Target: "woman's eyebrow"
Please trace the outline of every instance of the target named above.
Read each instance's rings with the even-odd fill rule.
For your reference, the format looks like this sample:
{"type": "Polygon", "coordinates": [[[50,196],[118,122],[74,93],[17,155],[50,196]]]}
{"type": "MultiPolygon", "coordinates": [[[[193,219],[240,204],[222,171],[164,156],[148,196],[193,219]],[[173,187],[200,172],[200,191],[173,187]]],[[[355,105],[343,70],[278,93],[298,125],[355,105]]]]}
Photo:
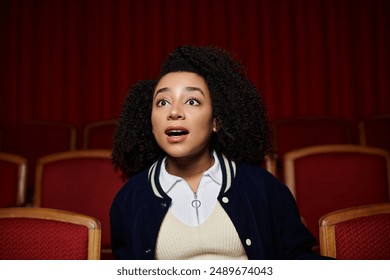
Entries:
{"type": "Polygon", "coordinates": [[[164,88],[159,89],[155,92],[154,97],[158,95],[159,93],[168,92],[169,90],[169,88],[168,87],[164,87],[164,88]]]}
{"type": "MultiPolygon", "coordinates": [[[[198,87],[188,86],[190,87],[185,87],[184,90],[185,91],[187,92],[198,91],[203,95],[205,96],[205,95],[202,89],[198,87]]],[[[155,92],[154,97],[156,97],[159,93],[168,92],[171,90],[167,87],[165,87],[160,89],[159,89],[155,92]]]]}
{"type": "Polygon", "coordinates": [[[187,87],[183,90],[186,91],[198,91],[203,95],[205,95],[201,88],[197,87],[193,87],[189,86],[191,87],[187,87]]]}

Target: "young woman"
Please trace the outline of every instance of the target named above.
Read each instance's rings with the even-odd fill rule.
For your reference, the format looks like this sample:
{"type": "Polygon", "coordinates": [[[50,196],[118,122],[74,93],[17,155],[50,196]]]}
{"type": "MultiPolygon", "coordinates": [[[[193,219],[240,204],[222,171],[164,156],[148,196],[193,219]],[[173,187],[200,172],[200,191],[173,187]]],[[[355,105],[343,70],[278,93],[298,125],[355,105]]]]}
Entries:
{"type": "Polygon", "coordinates": [[[124,103],[114,136],[113,163],[129,178],[114,200],[110,211],[112,248],[115,257],[119,259],[316,259],[321,257],[310,250],[316,242],[301,221],[294,199],[286,186],[260,167],[265,155],[271,152],[270,127],[264,104],[257,90],[247,77],[242,65],[224,50],[213,47],[182,46],[173,51],[162,66],[160,75],[156,81],[141,81],[132,88],[124,103]]]}

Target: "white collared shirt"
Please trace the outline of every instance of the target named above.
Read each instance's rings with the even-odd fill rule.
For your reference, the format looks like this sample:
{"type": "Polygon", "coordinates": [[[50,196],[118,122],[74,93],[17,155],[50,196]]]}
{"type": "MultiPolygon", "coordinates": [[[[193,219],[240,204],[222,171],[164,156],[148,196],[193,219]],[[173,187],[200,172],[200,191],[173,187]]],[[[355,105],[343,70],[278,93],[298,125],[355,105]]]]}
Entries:
{"type": "Polygon", "coordinates": [[[170,211],[182,222],[190,226],[197,226],[207,220],[207,219],[211,214],[217,202],[217,198],[222,185],[222,174],[221,167],[215,152],[213,153],[214,163],[212,167],[203,173],[196,193],[193,192],[191,188],[183,178],[169,174],[165,167],[166,157],[163,161],[159,179],[161,186],[164,191],[172,200],[170,211]],[[196,199],[200,201],[200,205],[197,209],[193,206],[196,202],[192,202],[196,199]]]}

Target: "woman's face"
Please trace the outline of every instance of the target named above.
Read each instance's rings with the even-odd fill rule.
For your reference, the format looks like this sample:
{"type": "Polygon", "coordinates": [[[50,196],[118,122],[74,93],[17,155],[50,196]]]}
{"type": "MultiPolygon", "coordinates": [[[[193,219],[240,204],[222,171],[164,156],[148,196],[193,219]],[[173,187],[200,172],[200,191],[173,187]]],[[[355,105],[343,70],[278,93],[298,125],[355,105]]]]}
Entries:
{"type": "Polygon", "coordinates": [[[166,152],[168,156],[179,158],[190,158],[204,155],[209,153],[209,142],[214,129],[215,131],[215,122],[213,118],[212,106],[210,93],[207,85],[204,79],[200,76],[194,73],[188,72],[173,72],[167,74],[160,79],[153,94],[153,99],[151,120],[153,129],[154,136],[160,148],[166,152]]]}

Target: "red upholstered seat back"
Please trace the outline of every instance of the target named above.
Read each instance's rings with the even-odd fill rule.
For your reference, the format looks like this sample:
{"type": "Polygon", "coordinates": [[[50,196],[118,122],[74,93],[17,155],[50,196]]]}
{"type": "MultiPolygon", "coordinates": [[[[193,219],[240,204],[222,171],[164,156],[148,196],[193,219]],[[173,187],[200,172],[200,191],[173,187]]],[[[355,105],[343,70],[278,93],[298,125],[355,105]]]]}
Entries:
{"type": "Polygon", "coordinates": [[[380,116],[374,117],[361,121],[359,125],[360,133],[360,142],[364,145],[377,147],[385,149],[390,152],[390,115],[380,116]]]}
{"type": "Polygon", "coordinates": [[[319,218],[327,213],[340,209],[367,204],[382,203],[389,202],[389,171],[388,159],[383,155],[359,152],[348,151],[342,152],[343,151],[332,152],[328,151],[308,154],[303,156],[298,156],[293,162],[294,168],[293,181],[286,171],[286,177],[289,177],[287,184],[289,187],[293,186],[292,190],[295,196],[300,214],[305,220],[308,227],[317,239],[318,237],[318,224],[319,218]]]}
{"type": "Polygon", "coordinates": [[[376,215],[358,218],[351,220],[339,223],[335,225],[336,247],[337,259],[353,259],[390,260],[390,213],[386,214],[376,215]]]}
{"type": "Polygon", "coordinates": [[[16,202],[17,190],[18,170],[18,166],[12,163],[3,161],[0,158],[0,176],[1,180],[0,185],[0,193],[1,191],[0,200],[0,207],[4,207],[15,206],[16,202]]]}
{"type": "Polygon", "coordinates": [[[74,127],[68,124],[53,122],[27,122],[10,126],[5,129],[2,146],[2,150],[9,153],[14,153],[25,157],[28,161],[28,167],[30,171],[27,178],[27,187],[31,193],[34,182],[34,173],[36,162],[38,158],[48,154],[71,150],[75,149],[76,131],[74,127]]]}
{"type": "Polygon", "coordinates": [[[84,149],[112,149],[114,131],[115,131],[115,120],[107,120],[105,121],[101,121],[92,123],[88,125],[84,128],[84,143],[83,145],[84,149]]]}
{"type": "Polygon", "coordinates": [[[87,259],[88,245],[88,230],[85,226],[56,221],[44,219],[26,218],[0,218],[0,259],[13,259],[48,260],[65,259],[69,260],[74,259],[82,260],[87,259]]]}
{"type": "Polygon", "coordinates": [[[278,176],[281,180],[284,180],[283,167],[282,162],[285,154],[290,151],[301,148],[318,145],[339,144],[348,144],[357,142],[352,123],[346,120],[333,118],[321,117],[309,117],[305,118],[293,118],[278,120],[273,122],[273,126],[275,134],[278,163],[277,162],[278,176]]]}
{"type": "Polygon", "coordinates": [[[8,127],[5,131],[2,147],[3,151],[12,152],[26,157],[30,160],[35,160],[44,155],[64,151],[75,149],[75,128],[68,124],[48,122],[29,122],[15,125],[8,127]]]}
{"type": "Polygon", "coordinates": [[[121,176],[113,168],[110,157],[110,151],[102,150],[76,151],[54,155],[44,158],[38,164],[38,168],[43,167],[39,172],[37,168],[37,186],[41,189],[36,191],[37,196],[34,200],[34,206],[62,209],[76,212],[95,217],[102,223],[102,247],[106,247],[110,245],[109,216],[109,210],[114,197],[123,184],[121,176]]]}
{"type": "Polygon", "coordinates": [[[295,118],[277,121],[273,123],[277,139],[277,149],[279,156],[283,156],[287,152],[292,150],[309,146],[328,144],[345,144],[353,142],[353,133],[352,124],[347,121],[333,118],[316,118],[295,118]]]}

